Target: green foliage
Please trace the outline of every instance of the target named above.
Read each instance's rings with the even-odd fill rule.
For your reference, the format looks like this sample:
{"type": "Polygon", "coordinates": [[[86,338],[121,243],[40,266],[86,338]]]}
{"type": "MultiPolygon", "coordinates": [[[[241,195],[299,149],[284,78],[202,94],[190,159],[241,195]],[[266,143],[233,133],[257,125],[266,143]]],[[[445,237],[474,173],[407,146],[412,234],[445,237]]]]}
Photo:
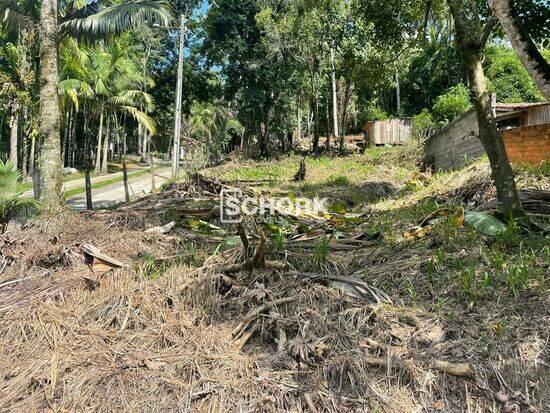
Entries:
{"type": "Polygon", "coordinates": [[[9,222],[16,218],[29,208],[36,209],[36,203],[32,200],[21,199],[16,192],[17,184],[21,174],[9,160],[5,162],[0,161],[0,231],[4,233],[9,222]]]}
{"type": "Polygon", "coordinates": [[[367,107],[365,111],[364,117],[366,121],[371,121],[384,120],[389,118],[388,114],[382,110],[379,106],[372,104],[367,107]]]}
{"type": "Polygon", "coordinates": [[[424,109],[422,112],[414,116],[412,120],[413,124],[412,129],[413,138],[418,139],[425,139],[431,136],[437,127],[437,125],[428,109],[424,109]]]}
{"type": "Polygon", "coordinates": [[[491,46],[486,49],[486,75],[489,81],[488,87],[492,91],[497,93],[497,98],[499,102],[509,103],[526,102],[536,102],[544,100],[542,95],[538,90],[525,68],[513,50],[503,46],[491,46]]]}
{"type": "Polygon", "coordinates": [[[436,121],[444,123],[451,122],[469,110],[472,106],[470,98],[470,94],[468,88],[462,84],[457,85],[452,87],[444,94],[437,98],[433,107],[433,115],[436,121]]]}

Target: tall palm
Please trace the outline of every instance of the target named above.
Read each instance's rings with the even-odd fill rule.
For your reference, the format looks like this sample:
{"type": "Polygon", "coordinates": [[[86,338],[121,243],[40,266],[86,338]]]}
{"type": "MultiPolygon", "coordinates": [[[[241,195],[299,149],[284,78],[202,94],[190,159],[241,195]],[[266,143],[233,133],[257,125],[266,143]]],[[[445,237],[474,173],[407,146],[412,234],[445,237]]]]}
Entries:
{"type": "Polygon", "coordinates": [[[60,121],[61,117],[58,96],[58,42],[60,34],[94,39],[116,34],[143,24],[158,21],[166,25],[170,17],[164,0],[137,0],[102,8],[99,0],[89,4],[83,1],[53,0],[0,0],[0,14],[15,19],[25,16],[36,19],[39,15],[40,56],[41,60],[40,71],[41,96],[40,115],[40,132],[43,144],[41,164],[41,200],[45,210],[54,211],[60,209],[63,201],[62,194],[60,121]]]}
{"type": "Polygon", "coordinates": [[[93,89],[99,116],[99,123],[98,142],[96,160],[96,173],[107,173],[107,158],[109,143],[109,132],[108,128],[103,142],[105,117],[109,121],[110,117],[117,112],[123,112],[128,113],[136,119],[139,125],[146,128],[152,135],[155,131],[154,122],[138,108],[143,107],[148,111],[152,110],[152,96],[140,90],[140,85],[152,82],[141,71],[135,62],[118,42],[113,42],[108,48],[102,47],[89,50],[88,83],[93,89]],[[102,148],[103,146],[103,161],[101,160],[102,148]]]}

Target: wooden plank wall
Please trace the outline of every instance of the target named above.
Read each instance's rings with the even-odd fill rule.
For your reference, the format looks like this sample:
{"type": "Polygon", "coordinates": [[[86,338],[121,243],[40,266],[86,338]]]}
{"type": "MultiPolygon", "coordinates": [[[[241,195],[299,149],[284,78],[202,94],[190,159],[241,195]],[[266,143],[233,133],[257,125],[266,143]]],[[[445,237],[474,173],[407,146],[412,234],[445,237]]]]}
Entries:
{"type": "Polygon", "coordinates": [[[391,119],[381,121],[369,122],[365,128],[365,132],[368,134],[370,145],[399,145],[411,139],[412,133],[412,119],[391,119]]]}

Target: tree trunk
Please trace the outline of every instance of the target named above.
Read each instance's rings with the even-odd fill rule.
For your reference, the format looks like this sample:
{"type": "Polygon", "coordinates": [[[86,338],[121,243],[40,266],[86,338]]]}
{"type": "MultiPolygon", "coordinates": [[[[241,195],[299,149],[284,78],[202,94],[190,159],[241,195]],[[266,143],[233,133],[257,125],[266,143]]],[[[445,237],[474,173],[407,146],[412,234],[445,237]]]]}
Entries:
{"type": "Polygon", "coordinates": [[[69,143],[70,133],[72,118],[72,104],[70,111],[66,112],[66,116],[65,129],[63,137],[62,146],[62,165],[67,167],[69,156],[69,143]]]}
{"type": "Polygon", "coordinates": [[[24,180],[28,175],[28,140],[27,138],[31,131],[28,127],[29,127],[28,117],[29,118],[28,112],[28,108],[26,106],[23,111],[23,124],[24,122],[23,131],[23,135],[21,141],[22,150],[21,169],[21,174],[24,180]]]}
{"type": "Polygon", "coordinates": [[[143,133],[142,125],[140,124],[138,124],[137,138],[138,144],[138,151],[137,149],[138,155],[143,155],[144,151],[142,145],[142,131],[143,133]]]}
{"type": "Polygon", "coordinates": [[[534,43],[530,38],[526,27],[520,23],[512,1],[513,0],[490,0],[489,4],[501,24],[501,26],[508,37],[513,47],[521,61],[539,89],[547,100],[550,101],[550,65],[541,54],[534,43]]]}
{"type": "Polygon", "coordinates": [[[18,148],[19,114],[19,103],[14,99],[11,105],[10,135],[10,160],[17,169],[18,167],[18,148]]]}
{"type": "MultiPolygon", "coordinates": [[[[490,95],[487,90],[482,63],[483,47],[481,29],[477,23],[478,15],[468,19],[466,12],[473,5],[467,0],[460,1],[452,0],[447,0],[454,19],[458,45],[468,77],[471,90],[475,98],[475,107],[479,128],[479,137],[488,155],[499,201],[505,215],[510,218],[523,217],[524,214],[516,188],[514,176],[501,135],[497,127],[496,120],[492,108],[490,95]]],[[[469,10],[476,15],[478,10],[469,10]]]]}
{"type": "Polygon", "coordinates": [[[301,99],[301,95],[299,94],[298,93],[296,101],[297,107],[297,115],[296,113],[297,119],[297,131],[296,135],[297,140],[301,140],[302,130],[302,116],[301,99]]]}
{"type": "Polygon", "coordinates": [[[332,124],[331,126],[330,105],[330,95],[331,94],[327,95],[326,110],[326,121],[327,125],[326,130],[326,137],[325,146],[328,151],[330,149],[331,141],[331,130],[332,124]]]}
{"type": "Polygon", "coordinates": [[[338,124],[339,115],[338,114],[338,98],[336,77],[335,54],[335,47],[333,46],[330,51],[331,65],[331,77],[332,89],[333,123],[333,133],[334,139],[337,139],[339,135],[338,124]]]}
{"type": "Polygon", "coordinates": [[[267,157],[269,154],[269,144],[270,122],[270,118],[271,108],[270,104],[266,104],[267,107],[264,108],[264,127],[263,132],[260,139],[260,153],[261,157],[267,157]]]}
{"type": "Polygon", "coordinates": [[[36,154],[35,155],[36,149],[36,136],[34,132],[31,136],[31,145],[30,149],[29,160],[28,175],[32,177],[34,173],[35,166],[35,162],[36,154]]]}
{"type": "Polygon", "coordinates": [[[396,81],[396,101],[397,115],[400,116],[401,110],[401,87],[400,83],[399,72],[397,68],[396,69],[396,73],[395,77],[396,81]]]}
{"type": "Polygon", "coordinates": [[[101,174],[108,174],[108,157],[110,141],[110,117],[108,116],[107,118],[105,132],[105,136],[103,146],[103,159],[101,167],[101,174]]]}
{"type": "Polygon", "coordinates": [[[313,147],[312,149],[314,154],[317,154],[319,150],[319,142],[320,138],[319,129],[319,110],[318,95],[316,81],[316,73],[315,64],[313,61],[310,65],[310,73],[312,94],[311,99],[312,104],[313,128],[313,147]]]}
{"type": "Polygon", "coordinates": [[[341,126],[339,148],[340,153],[344,152],[346,128],[348,111],[349,102],[351,97],[352,84],[350,80],[346,80],[346,85],[344,101],[342,112],[342,121],[341,126]]]}
{"type": "Polygon", "coordinates": [[[99,131],[98,132],[96,156],[95,170],[95,174],[98,175],[101,173],[101,152],[103,135],[103,131],[104,115],[103,110],[102,108],[100,115],[99,131]]]}
{"type": "Polygon", "coordinates": [[[58,0],[42,0],[40,10],[40,95],[40,133],[43,144],[41,156],[41,203],[44,211],[53,212],[62,209],[64,205],[62,191],[60,125],[60,110],[58,92],[58,0]]]}

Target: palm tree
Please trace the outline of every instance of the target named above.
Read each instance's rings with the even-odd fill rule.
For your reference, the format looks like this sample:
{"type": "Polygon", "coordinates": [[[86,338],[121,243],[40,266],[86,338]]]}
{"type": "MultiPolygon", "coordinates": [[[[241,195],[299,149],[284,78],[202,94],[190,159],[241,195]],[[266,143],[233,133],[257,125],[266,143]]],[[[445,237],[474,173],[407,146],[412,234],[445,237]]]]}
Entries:
{"type": "Polygon", "coordinates": [[[43,146],[41,164],[41,200],[46,211],[55,211],[61,208],[63,204],[62,189],[61,162],[60,109],[58,95],[58,59],[59,55],[58,44],[60,34],[91,39],[104,38],[112,34],[117,34],[146,23],[160,22],[167,25],[169,18],[166,3],[162,0],[136,0],[113,6],[101,8],[99,0],[87,5],[82,2],[59,0],[23,0],[19,1],[9,0],[0,0],[0,12],[7,18],[17,19],[26,16],[32,18],[40,24],[39,34],[40,42],[40,79],[41,83],[40,130],[43,146]],[[84,7],[77,8],[79,4],[84,7]]]}
{"type": "Polygon", "coordinates": [[[152,85],[152,80],[145,76],[133,60],[118,42],[112,42],[108,48],[100,47],[89,51],[88,83],[93,89],[99,115],[98,143],[96,157],[96,173],[106,173],[110,128],[108,127],[104,134],[105,119],[108,126],[110,120],[118,112],[124,112],[134,117],[140,126],[148,130],[150,134],[155,134],[155,125],[152,119],[138,108],[144,108],[146,112],[153,110],[152,96],[140,90],[141,85],[146,84],[152,85]],[[103,147],[103,161],[101,158],[103,147]]]}

